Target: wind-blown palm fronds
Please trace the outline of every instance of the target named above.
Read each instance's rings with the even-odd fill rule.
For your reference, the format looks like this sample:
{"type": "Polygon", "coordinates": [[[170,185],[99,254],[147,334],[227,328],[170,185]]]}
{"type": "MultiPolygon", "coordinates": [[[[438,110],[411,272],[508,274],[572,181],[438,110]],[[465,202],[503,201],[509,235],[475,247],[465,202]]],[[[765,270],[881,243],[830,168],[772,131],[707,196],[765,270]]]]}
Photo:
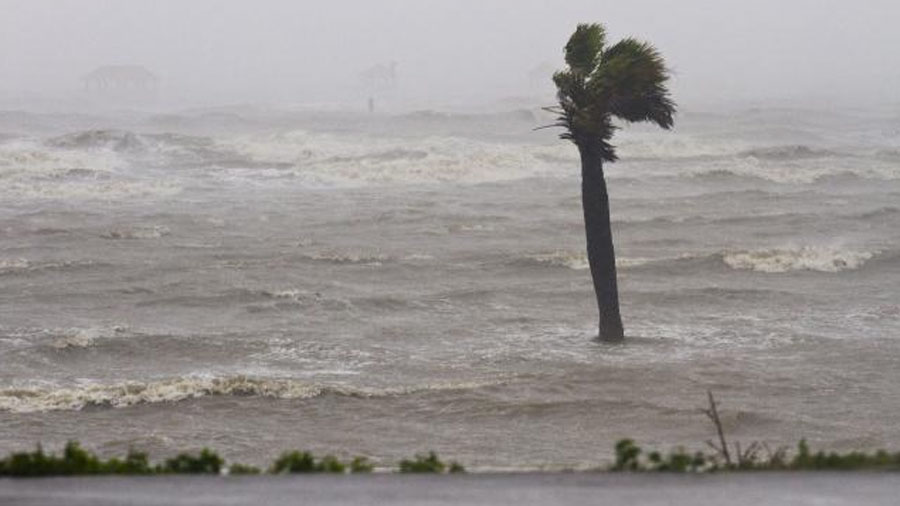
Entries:
{"type": "Polygon", "coordinates": [[[580,147],[594,146],[602,161],[614,161],[618,158],[610,141],[616,129],[613,117],[628,122],[650,121],[665,129],[672,128],[675,107],[666,84],[669,78],[669,72],[662,57],[652,45],[629,37],[609,47],[605,47],[605,30],[600,24],[580,24],[565,47],[565,58],[568,68],[554,74],[553,79],[557,87],[559,106],[546,109],[557,114],[555,126],[564,128],[561,138],[570,140],[580,147]]]}

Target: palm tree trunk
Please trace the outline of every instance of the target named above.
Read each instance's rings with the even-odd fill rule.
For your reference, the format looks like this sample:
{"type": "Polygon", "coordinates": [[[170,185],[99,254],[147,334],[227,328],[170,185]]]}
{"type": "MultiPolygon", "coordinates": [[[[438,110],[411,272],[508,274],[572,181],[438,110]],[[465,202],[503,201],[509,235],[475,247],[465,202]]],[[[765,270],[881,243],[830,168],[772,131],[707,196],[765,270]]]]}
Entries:
{"type": "Polygon", "coordinates": [[[624,339],[624,333],[619,308],[615,256],[610,221],[609,200],[599,150],[595,145],[579,146],[582,165],[582,200],[586,233],[587,254],[599,311],[599,339],[617,341],[624,339]]]}

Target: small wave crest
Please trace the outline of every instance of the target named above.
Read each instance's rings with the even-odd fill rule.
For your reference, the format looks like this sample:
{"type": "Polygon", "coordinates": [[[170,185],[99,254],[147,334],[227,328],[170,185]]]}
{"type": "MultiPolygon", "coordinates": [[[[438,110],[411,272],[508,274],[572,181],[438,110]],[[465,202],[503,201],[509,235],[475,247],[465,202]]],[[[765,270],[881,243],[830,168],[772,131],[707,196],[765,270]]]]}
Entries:
{"type": "MultiPolygon", "coordinates": [[[[566,251],[558,251],[548,254],[531,255],[527,257],[527,261],[541,265],[546,265],[556,267],[563,267],[575,270],[584,270],[589,268],[589,265],[586,253],[566,251]]],[[[620,269],[627,269],[640,266],[645,265],[654,261],[653,259],[641,258],[632,258],[622,257],[616,259],[616,266],[620,269]]]]}
{"type": "Polygon", "coordinates": [[[168,227],[160,225],[154,225],[152,226],[141,226],[117,228],[102,234],[103,238],[115,240],[142,239],[158,239],[171,233],[168,227]]]}
{"type": "Polygon", "coordinates": [[[0,259],[0,275],[5,274],[23,272],[28,270],[31,266],[31,262],[23,258],[8,258],[6,259],[0,259]]]}
{"type": "Polygon", "coordinates": [[[127,328],[123,326],[114,326],[110,328],[95,327],[85,328],[75,328],[46,332],[54,337],[51,343],[52,347],[58,349],[88,348],[94,346],[97,340],[117,335],[121,336],[127,332],[127,328]]]}
{"type": "Polygon", "coordinates": [[[764,160],[782,161],[804,159],[819,158],[835,156],[838,154],[830,150],[814,148],[804,145],[785,145],[772,147],[756,148],[741,152],[739,156],[749,158],[754,158],[764,160]]]}
{"type": "Polygon", "coordinates": [[[302,256],[303,258],[314,261],[337,264],[350,264],[379,265],[391,259],[388,255],[378,252],[356,251],[322,251],[304,254],[302,256]]]}
{"type": "Polygon", "coordinates": [[[78,410],[89,407],[122,408],[142,404],[169,403],[212,396],[261,397],[280,399],[303,399],[329,395],[366,398],[395,396],[431,391],[475,389],[500,384],[505,381],[494,380],[438,383],[424,385],[402,386],[380,388],[337,385],[327,385],[284,378],[258,378],[240,375],[224,377],[186,377],[153,381],[128,381],[110,384],[89,384],[63,388],[7,388],[0,391],[0,411],[20,413],[72,410],[78,410]]]}
{"type": "Polygon", "coordinates": [[[211,138],[166,132],[149,134],[140,134],[124,130],[108,129],[104,130],[88,130],[75,132],[48,139],[43,143],[47,146],[61,150],[78,151],[102,151],[122,153],[130,155],[143,154],[150,152],[166,154],[181,154],[210,155],[221,154],[214,150],[216,144],[211,138]]]}
{"type": "Polygon", "coordinates": [[[87,348],[92,346],[101,334],[93,329],[75,329],[74,331],[68,332],[61,335],[52,342],[52,346],[58,349],[81,348],[87,348]]]}
{"type": "Polygon", "coordinates": [[[667,159],[680,158],[693,159],[748,158],[767,161],[786,161],[840,156],[840,153],[826,149],[799,144],[766,146],[756,146],[747,143],[710,137],[674,136],[668,135],[661,137],[656,135],[642,136],[634,136],[624,135],[619,145],[623,159],[667,159]]]}
{"type": "Polygon", "coordinates": [[[664,136],[654,134],[644,135],[631,133],[622,136],[618,143],[620,156],[624,159],[667,159],[680,158],[684,159],[707,158],[716,158],[726,156],[732,156],[739,151],[748,147],[744,144],[722,140],[718,140],[687,135],[672,135],[668,134],[664,136]]]}
{"type": "Polygon", "coordinates": [[[101,325],[88,327],[48,328],[20,328],[4,332],[7,336],[11,337],[24,346],[48,347],[57,350],[80,349],[93,347],[102,340],[133,335],[125,325],[101,325]]]}
{"type": "Polygon", "coordinates": [[[850,217],[865,220],[882,219],[897,216],[900,212],[900,208],[893,206],[886,206],[862,213],[852,215],[850,217]]]}
{"type": "Polygon", "coordinates": [[[0,276],[5,275],[19,275],[49,271],[65,271],[98,266],[98,263],[88,260],[65,260],[37,262],[22,258],[10,258],[4,259],[0,258],[0,276]]]}
{"type": "MultiPolygon", "coordinates": [[[[794,271],[838,272],[858,269],[878,255],[879,251],[850,250],[813,246],[805,246],[796,248],[723,251],[712,253],[685,253],[678,256],[657,258],[637,258],[621,257],[616,259],[617,269],[624,270],[646,268],[659,268],[668,269],[675,266],[693,265],[700,268],[709,268],[723,265],[736,270],[748,270],[770,273],[782,273],[794,271]]],[[[524,258],[525,263],[579,270],[589,269],[586,253],[566,251],[558,251],[553,253],[533,255],[524,258]]]]}
{"type": "Polygon", "coordinates": [[[771,273],[780,273],[803,270],[825,272],[837,272],[858,269],[875,256],[877,252],[854,250],[845,250],[823,247],[806,246],[801,248],[787,249],[765,249],[724,253],[721,258],[725,264],[734,269],[771,273]]]}
{"type": "Polygon", "coordinates": [[[875,153],[875,156],[879,158],[891,161],[900,161],[900,150],[896,149],[886,149],[884,150],[880,150],[875,153]]]}
{"type": "Polygon", "coordinates": [[[260,292],[263,297],[274,300],[277,305],[286,304],[310,307],[314,306],[329,310],[347,310],[353,307],[351,302],[342,298],[329,297],[318,291],[314,292],[298,289],[287,289],[283,290],[264,290],[260,292]]]}
{"type": "Polygon", "coordinates": [[[862,166],[851,169],[846,169],[839,166],[826,166],[806,164],[800,166],[772,164],[766,164],[758,159],[748,158],[733,164],[728,168],[704,169],[691,172],[685,172],[685,176],[699,181],[711,183],[729,183],[744,181],[752,181],[783,184],[801,184],[838,183],[846,181],[856,181],[869,179],[882,180],[894,180],[900,177],[900,173],[893,167],[862,166]]]}
{"type": "Polygon", "coordinates": [[[145,145],[141,137],[132,132],[120,130],[87,130],[64,135],[47,140],[49,146],[66,149],[105,149],[115,151],[134,151],[144,149],[145,145]]]}

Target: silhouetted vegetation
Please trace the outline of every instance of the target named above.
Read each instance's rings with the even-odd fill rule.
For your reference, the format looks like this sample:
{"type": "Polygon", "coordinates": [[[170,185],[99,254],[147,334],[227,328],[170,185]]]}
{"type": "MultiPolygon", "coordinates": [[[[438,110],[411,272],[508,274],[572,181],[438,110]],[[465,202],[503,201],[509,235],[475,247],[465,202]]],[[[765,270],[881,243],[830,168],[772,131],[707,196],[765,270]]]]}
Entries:
{"type": "Polygon", "coordinates": [[[310,473],[317,472],[315,458],[311,453],[307,452],[292,451],[283,453],[269,468],[269,472],[274,474],[287,473],[310,473]]]}
{"type": "Polygon", "coordinates": [[[400,461],[399,468],[401,473],[443,473],[445,465],[437,456],[435,452],[430,452],[426,455],[419,454],[412,459],[405,459],[400,461]]]}
{"type": "MultiPolygon", "coordinates": [[[[65,446],[61,456],[45,453],[39,444],[34,451],[13,453],[0,461],[0,476],[21,477],[97,475],[203,474],[220,474],[223,468],[224,460],[212,450],[204,449],[198,454],[182,453],[154,466],[150,464],[147,454],[130,449],[124,458],[115,457],[104,460],[82,448],[78,442],[70,441],[65,446]]],[[[236,474],[248,474],[253,467],[234,464],[231,469],[237,469],[236,474]]]]}
{"type": "MultiPolygon", "coordinates": [[[[722,428],[715,399],[709,394],[710,409],[704,410],[715,424],[719,438],[718,444],[707,441],[713,452],[689,451],[679,447],[667,453],[654,450],[646,451],[630,439],[622,439],[615,444],[615,461],[605,469],[612,472],[653,472],[698,473],[740,471],[850,471],[865,470],[900,471],[900,452],[892,453],[882,450],[871,453],[855,451],[847,453],[811,451],[805,439],[801,440],[793,453],[783,446],[773,450],[764,443],[754,442],[743,448],[740,443],[729,443],[722,428]]],[[[61,455],[45,453],[40,444],[34,451],[13,453],[0,460],[0,477],[28,477],[102,475],[224,474],[237,475],[254,475],[263,473],[260,468],[234,462],[226,468],[224,459],[208,448],[196,453],[182,453],[153,466],[145,453],[130,450],[123,459],[116,457],[104,460],[84,449],[74,440],[65,445],[61,455]]],[[[355,457],[347,463],[330,454],[317,458],[308,451],[283,452],[266,471],[272,474],[314,473],[369,473],[374,467],[366,457],[355,457]]],[[[434,451],[399,461],[397,470],[401,473],[464,473],[466,468],[454,460],[445,464],[434,451]]]]}
{"type": "MultiPolygon", "coordinates": [[[[115,457],[104,460],[85,450],[76,441],[70,441],[64,448],[62,455],[47,454],[39,444],[34,451],[13,453],[0,461],[0,476],[17,477],[60,476],[119,474],[128,475],[169,474],[222,474],[226,468],[224,459],[211,449],[203,449],[197,454],[181,453],[158,464],[151,465],[146,453],[130,450],[124,458],[115,457]]],[[[308,452],[291,451],[283,453],[269,468],[269,473],[344,473],[348,471],[355,473],[368,473],[374,469],[366,457],[357,457],[346,464],[330,454],[318,459],[308,452]]],[[[260,474],[261,470],[254,466],[232,463],[227,469],[229,475],[247,475],[260,474]]]]}
{"type": "MultiPolygon", "coordinates": [[[[327,455],[318,460],[309,452],[292,451],[283,453],[270,467],[269,472],[274,474],[293,473],[343,473],[347,470],[348,466],[332,455],[327,455]]],[[[368,465],[366,459],[358,456],[350,463],[349,468],[351,472],[370,472],[372,467],[368,465]]]]}
{"type": "Polygon", "coordinates": [[[615,462],[608,470],[613,471],[629,471],[633,472],[642,471],[677,472],[698,472],[714,470],[715,462],[701,452],[690,454],[680,447],[666,455],[656,451],[646,453],[630,439],[623,439],[616,443],[615,448],[616,458],[615,462]]]}
{"type": "Polygon", "coordinates": [[[0,476],[26,477],[37,476],[63,476],[105,474],[150,474],[157,471],[149,465],[146,454],[130,450],[124,459],[113,458],[105,462],[84,449],[76,441],[70,441],[66,445],[61,456],[45,453],[40,445],[32,452],[26,452],[14,453],[0,461],[0,476]]]}
{"type": "Polygon", "coordinates": [[[154,472],[154,469],[150,466],[148,458],[146,453],[136,451],[132,449],[127,454],[125,458],[121,461],[117,458],[112,458],[106,462],[106,469],[113,474],[128,474],[132,475],[139,474],[149,474],[154,472]]]}
{"type": "Polygon", "coordinates": [[[879,450],[872,454],[861,452],[852,452],[841,454],[834,452],[828,453],[820,451],[815,454],[811,453],[805,440],[801,440],[798,446],[797,453],[790,463],[790,468],[798,470],[833,470],[837,471],[856,470],[891,470],[900,471],[900,452],[890,453],[884,450],[879,450]]]}
{"type": "Polygon", "coordinates": [[[317,464],[317,467],[320,472],[331,473],[344,473],[346,469],[345,464],[333,456],[327,455],[320,460],[317,464]]]}
{"type": "Polygon", "coordinates": [[[368,473],[373,470],[373,466],[366,457],[355,457],[350,464],[350,471],[353,473],[368,473]]]}
{"type": "Polygon", "coordinates": [[[400,461],[399,468],[400,473],[435,473],[440,474],[446,471],[452,473],[461,473],[466,471],[461,464],[452,461],[449,465],[440,460],[436,453],[432,451],[427,454],[418,454],[412,459],[405,459],[400,461]]]}
{"type": "Polygon", "coordinates": [[[853,452],[842,454],[835,452],[827,453],[823,451],[812,453],[805,439],[800,441],[793,458],[788,458],[788,448],[780,447],[773,450],[767,444],[756,441],[742,447],[739,442],[729,443],[720,418],[718,406],[712,392],[708,392],[709,407],[702,410],[715,426],[718,442],[706,441],[707,445],[715,451],[710,454],[699,452],[690,453],[679,447],[666,455],[656,451],[645,452],[632,439],[622,439],[615,444],[615,462],[609,467],[610,471],[707,472],[728,471],[798,471],[819,470],[842,471],[865,470],[891,470],[900,471],[900,452],[895,453],[879,450],[873,453],[853,452]]]}
{"type": "Polygon", "coordinates": [[[840,453],[834,452],[828,453],[821,451],[812,454],[805,439],[800,441],[793,458],[787,458],[787,448],[780,448],[775,451],[769,451],[764,455],[759,451],[746,452],[740,461],[729,464],[724,461],[719,454],[689,453],[682,449],[677,449],[665,456],[657,451],[646,452],[629,439],[622,439],[616,445],[616,461],[608,470],[613,471],[651,472],[708,472],[731,471],[848,471],[869,470],[900,471],[900,452],[892,453],[882,450],[873,453],[859,452],[840,453]]]}
{"type": "Polygon", "coordinates": [[[317,461],[312,453],[306,452],[293,451],[282,453],[269,469],[272,474],[293,473],[342,473],[346,470],[347,466],[335,457],[331,455],[326,455],[317,461]]]}
{"type": "Polygon", "coordinates": [[[219,455],[208,449],[204,448],[198,455],[194,455],[187,453],[182,453],[173,458],[166,460],[164,464],[160,467],[159,471],[163,473],[192,474],[219,474],[225,461],[219,455]]]}
{"type": "Polygon", "coordinates": [[[228,467],[228,475],[256,475],[261,473],[260,469],[254,466],[241,464],[239,463],[235,463],[228,467]]]}
{"type": "Polygon", "coordinates": [[[448,468],[448,472],[452,474],[465,473],[465,469],[463,465],[455,461],[451,461],[448,468]]]}

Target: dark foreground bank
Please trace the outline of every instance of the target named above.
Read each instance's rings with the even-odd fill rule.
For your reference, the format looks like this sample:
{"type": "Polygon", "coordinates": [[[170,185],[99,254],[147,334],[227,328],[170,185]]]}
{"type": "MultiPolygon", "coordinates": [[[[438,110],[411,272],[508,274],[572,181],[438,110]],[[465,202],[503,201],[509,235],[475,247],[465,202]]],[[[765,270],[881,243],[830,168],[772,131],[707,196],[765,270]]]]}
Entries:
{"type": "Polygon", "coordinates": [[[701,475],[562,473],[464,475],[453,476],[376,474],[339,477],[326,475],[234,477],[189,477],[185,476],[66,478],[0,480],[0,504],[90,506],[119,505],[241,505],[248,504],[388,505],[494,505],[539,506],[578,504],[655,505],[672,504],[750,506],[781,504],[800,505],[895,505],[900,492],[900,475],[892,473],[760,473],[701,475]]]}

